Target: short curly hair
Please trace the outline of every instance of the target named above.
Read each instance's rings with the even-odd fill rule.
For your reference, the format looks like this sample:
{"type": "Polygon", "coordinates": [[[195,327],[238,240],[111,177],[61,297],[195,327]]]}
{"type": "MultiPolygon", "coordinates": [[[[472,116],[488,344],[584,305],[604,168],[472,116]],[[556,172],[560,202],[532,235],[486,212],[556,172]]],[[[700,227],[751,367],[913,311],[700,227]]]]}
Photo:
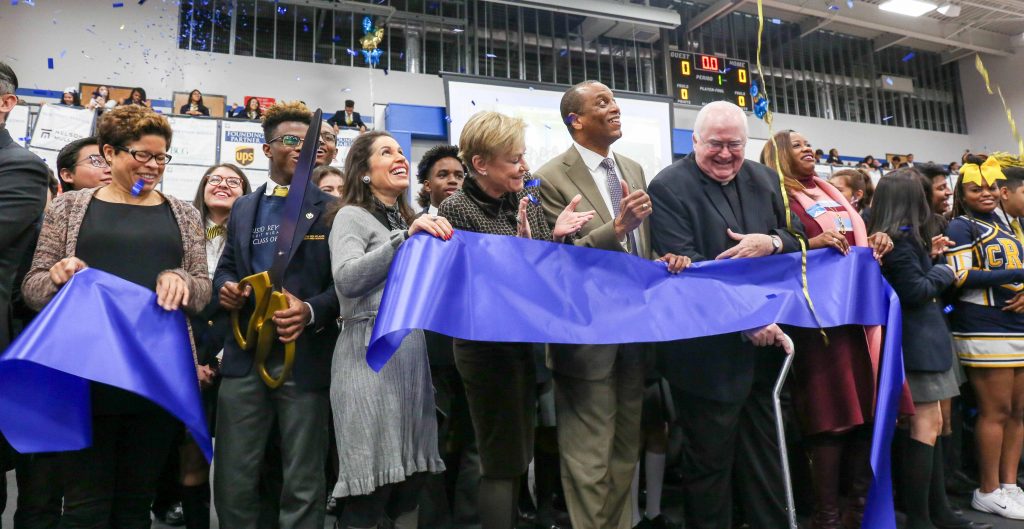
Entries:
{"type": "Polygon", "coordinates": [[[294,101],[290,102],[278,102],[265,110],[262,117],[262,126],[266,142],[274,137],[277,128],[281,123],[288,122],[299,122],[307,124],[311,124],[312,113],[308,107],[300,101],[294,101]]]}
{"type": "Polygon", "coordinates": [[[167,118],[147,107],[136,105],[118,107],[104,113],[100,119],[96,134],[101,152],[106,144],[116,147],[125,147],[129,142],[137,141],[144,135],[156,135],[165,138],[169,150],[172,138],[172,129],[167,118]]]}

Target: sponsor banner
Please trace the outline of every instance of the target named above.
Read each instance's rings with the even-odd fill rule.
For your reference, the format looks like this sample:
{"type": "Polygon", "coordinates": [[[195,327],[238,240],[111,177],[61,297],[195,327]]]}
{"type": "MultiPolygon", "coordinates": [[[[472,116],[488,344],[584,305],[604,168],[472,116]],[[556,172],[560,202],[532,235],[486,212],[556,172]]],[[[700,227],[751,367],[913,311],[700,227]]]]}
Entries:
{"type": "Polygon", "coordinates": [[[168,117],[173,133],[171,146],[168,152],[173,158],[172,164],[200,165],[207,166],[214,165],[217,160],[217,120],[175,117],[168,117]]]}
{"type": "Polygon", "coordinates": [[[240,167],[248,173],[250,169],[255,169],[265,171],[269,169],[269,162],[263,152],[264,137],[261,124],[256,122],[226,120],[222,122],[220,144],[220,163],[232,163],[240,167]]]}
{"type": "Polygon", "coordinates": [[[58,174],[56,162],[59,151],[55,150],[37,148],[30,145],[29,150],[41,158],[47,166],[53,171],[55,175],[58,174]]]}
{"type": "Polygon", "coordinates": [[[336,158],[330,165],[344,169],[344,163],[353,142],[360,133],[358,130],[352,129],[340,129],[337,135],[337,146],[338,150],[336,158]]]}
{"type": "Polygon", "coordinates": [[[269,172],[262,170],[256,170],[244,169],[243,171],[248,179],[252,189],[254,191],[269,180],[269,172]]]}
{"type": "Polygon", "coordinates": [[[52,104],[42,106],[32,135],[31,146],[38,148],[49,149],[58,151],[72,141],[92,135],[95,112],[91,110],[74,108],[52,104]]]}
{"type": "Polygon", "coordinates": [[[25,147],[27,143],[29,134],[28,130],[29,112],[29,107],[25,105],[16,105],[8,115],[6,119],[6,127],[15,142],[20,146],[25,147]]]}
{"type": "Polygon", "coordinates": [[[166,166],[161,183],[161,190],[164,194],[173,196],[182,200],[190,202],[195,198],[196,192],[203,175],[209,166],[189,165],[177,164],[176,160],[166,166]]]}

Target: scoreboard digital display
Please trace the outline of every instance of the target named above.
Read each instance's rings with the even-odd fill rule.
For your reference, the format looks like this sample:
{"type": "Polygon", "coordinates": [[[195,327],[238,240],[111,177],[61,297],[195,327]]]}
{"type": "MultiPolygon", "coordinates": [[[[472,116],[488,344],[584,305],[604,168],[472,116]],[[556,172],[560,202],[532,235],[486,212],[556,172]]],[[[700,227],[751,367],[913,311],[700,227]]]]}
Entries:
{"type": "Polygon", "coordinates": [[[745,61],[687,52],[670,51],[672,92],[677,103],[699,106],[715,101],[722,100],[731,101],[747,111],[753,109],[750,94],[750,77],[749,64],[745,61]]]}

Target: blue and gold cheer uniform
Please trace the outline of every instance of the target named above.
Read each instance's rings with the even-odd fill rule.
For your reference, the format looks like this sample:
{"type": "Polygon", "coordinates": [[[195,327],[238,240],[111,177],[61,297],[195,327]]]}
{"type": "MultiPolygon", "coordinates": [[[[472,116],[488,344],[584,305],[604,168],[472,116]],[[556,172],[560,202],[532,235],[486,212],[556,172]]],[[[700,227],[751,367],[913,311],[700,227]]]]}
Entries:
{"type": "Polygon", "coordinates": [[[959,292],[955,309],[951,315],[952,332],[957,353],[964,366],[980,368],[1003,368],[1024,367],[1024,315],[1001,310],[1018,293],[1024,291],[1024,248],[1012,229],[994,213],[957,217],[951,221],[946,234],[955,244],[946,253],[947,262],[956,273],[959,292]]]}

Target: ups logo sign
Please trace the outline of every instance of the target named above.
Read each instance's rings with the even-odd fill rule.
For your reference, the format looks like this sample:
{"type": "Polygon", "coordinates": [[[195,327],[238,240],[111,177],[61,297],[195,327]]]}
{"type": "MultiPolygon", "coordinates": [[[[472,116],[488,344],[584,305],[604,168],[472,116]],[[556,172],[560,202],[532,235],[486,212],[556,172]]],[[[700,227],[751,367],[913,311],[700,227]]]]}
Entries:
{"type": "Polygon", "coordinates": [[[250,146],[242,146],[235,149],[235,161],[242,166],[247,166],[254,162],[254,148],[250,146]]]}

